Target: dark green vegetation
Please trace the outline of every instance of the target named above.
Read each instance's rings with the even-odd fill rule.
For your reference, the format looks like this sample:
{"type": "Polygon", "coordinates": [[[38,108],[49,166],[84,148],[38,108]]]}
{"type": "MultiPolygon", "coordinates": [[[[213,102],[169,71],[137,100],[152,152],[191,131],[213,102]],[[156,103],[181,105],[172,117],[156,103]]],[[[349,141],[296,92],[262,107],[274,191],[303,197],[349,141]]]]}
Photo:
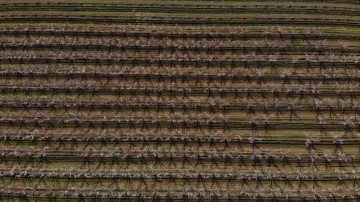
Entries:
{"type": "Polygon", "coordinates": [[[0,141],[0,199],[6,201],[269,201],[358,200],[360,191],[359,177],[360,131],[359,87],[360,77],[359,54],[360,50],[359,3],[347,0],[313,1],[262,1],[120,1],[38,1],[34,3],[16,1],[0,1],[0,141]]]}

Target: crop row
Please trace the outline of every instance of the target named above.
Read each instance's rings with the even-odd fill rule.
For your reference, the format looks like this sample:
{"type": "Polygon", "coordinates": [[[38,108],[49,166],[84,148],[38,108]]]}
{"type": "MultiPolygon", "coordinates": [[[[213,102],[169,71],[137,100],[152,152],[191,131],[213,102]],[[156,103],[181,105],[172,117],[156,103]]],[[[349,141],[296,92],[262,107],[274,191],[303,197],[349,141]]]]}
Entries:
{"type": "Polygon", "coordinates": [[[93,39],[82,37],[37,37],[39,38],[29,37],[25,38],[17,37],[13,38],[7,37],[1,44],[2,49],[13,51],[17,49],[29,50],[36,49],[34,50],[49,49],[54,50],[58,49],[71,50],[75,50],[73,51],[84,49],[93,50],[105,50],[141,52],[146,51],[146,50],[159,52],[168,51],[173,53],[178,52],[196,51],[197,52],[215,52],[224,51],[222,52],[237,51],[240,53],[252,52],[264,52],[272,51],[272,49],[280,51],[284,48],[283,52],[298,50],[305,50],[313,48],[317,50],[322,49],[329,51],[338,51],[340,48],[344,52],[348,50],[356,50],[356,47],[349,47],[349,41],[329,41],[325,40],[301,41],[296,42],[287,40],[275,40],[271,39],[261,40],[221,40],[217,39],[207,40],[180,39],[176,40],[166,39],[126,38],[121,40],[112,38],[104,39],[93,39]],[[260,49],[266,49],[266,51],[260,49]]]}
{"type": "Polygon", "coordinates": [[[71,57],[75,59],[81,57],[87,57],[90,59],[102,57],[104,60],[115,59],[129,59],[136,58],[139,60],[150,60],[151,55],[155,59],[190,60],[198,59],[196,60],[206,59],[212,61],[220,60],[220,61],[240,58],[249,59],[254,58],[260,60],[264,60],[264,58],[273,59],[274,63],[279,58],[280,53],[282,61],[286,55],[292,56],[296,54],[304,58],[307,57],[311,60],[315,57],[326,61],[338,59],[353,58],[352,62],[357,59],[356,49],[350,48],[346,49],[339,47],[318,47],[318,46],[303,48],[305,47],[283,47],[279,48],[269,47],[263,47],[258,45],[253,47],[225,48],[227,47],[213,48],[209,47],[199,48],[190,47],[189,49],[185,47],[180,48],[163,46],[159,45],[151,47],[113,47],[114,50],[108,51],[109,46],[104,50],[98,50],[96,45],[94,50],[86,50],[85,46],[79,46],[78,50],[75,45],[62,49],[53,49],[52,52],[46,52],[51,49],[45,46],[38,49],[34,48],[18,48],[6,51],[6,49],[2,50],[3,58],[19,57],[24,59],[29,57],[36,58],[46,57],[65,58],[71,57]],[[299,54],[299,50],[309,51],[309,53],[303,53],[299,54]],[[122,49],[121,51],[116,51],[117,48],[122,49]],[[201,49],[205,52],[200,52],[200,48],[201,49]],[[34,56],[36,52],[38,55],[34,56]]]}
{"type": "Polygon", "coordinates": [[[103,128],[130,129],[134,130],[138,128],[141,130],[157,129],[155,130],[164,129],[174,130],[179,129],[188,130],[192,129],[199,130],[206,129],[204,130],[215,131],[216,129],[229,130],[234,130],[239,129],[243,130],[247,129],[256,132],[259,130],[269,131],[267,130],[290,130],[296,128],[300,130],[331,131],[339,132],[340,131],[347,133],[360,130],[359,126],[355,126],[355,124],[351,122],[327,123],[322,123],[317,120],[318,119],[302,121],[291,121],[291,113],[289,118],[281,121],[262,122],[250,121],[246,120],[240,121],[238,119],[230,120],[232,119],[208,120],[205,121],[197,119],[191,120],[186,119],[180,120],[146,120],[146,118],[140,119],[132,119],[123,121],[115,120],[102,120],[98,118],[90,119],[83,119],[77,118],[67,119],[60,117],[53,117],[45,122],[41,121],[36,121],[33,117],[29,119],[21,118],[14,118],[4,119],[0,121],[0,126],[4,126],[12,128],[25,128],[29,127],[34,128],[71,128],[80,130],[85,129],[83,130],[99,127],[103,128]],[[289,120],[291,122],[283,122],[289,120]]]}
{"type": "MultiPolygon", "coordinates": [[[[76,37],[84,37],[97,39],[104,38],[104,39],[118,37],[122,39],[131,38],[139,39],[137,38],[154,39],[170,39],[191,40],[189,39],[198,40],[212,40],[217,39],[240,40],[244,41],[254,39],[275,39],[295,41],[296,40],[311,40],[336,39],[340,38],[343,40],[358,40],[360,38],[355,35],[346,35],[339,33],[327,33],[326,36],[323,32],[315,30],[304,30],[300,31],[296,29],[288,30],[279,27],[279,31],[277,30],[260,31],[243,29],[243,31],[237,31],[236,29],[226,31],[229,33],[218,33],[214,30],[215,33],[206,33],[198,31],[196,27],[188,32],[184,31],[163,31],[163,33],[157,33],[152,30],[133,30],[125,31],[121,29],[117,30],[110,30],[94,31],[91,29],[78,28],[78,29],[64,29],[51,28],[35,29],[30,27],[25,29],[21,28],[4,28],[0,31],[0,35],[5,36],[25,37],[36,36],[52,36],[57,37],[61,36],[76,37]]],[[[156,29],[163,29],[160,27],[156,27],[156,29]]]]}
{"type": "MultiPolygon", "coordinates": [[[[197,172],[191,173],[195,169],[155,168],[153,170],[139,169],[143,174],[144,178],[155,178],[155,176],[168,178],[172,176],[176,178],[180,179],[186,176],[190,178],[197,178],[200,174],[206,179],[216,178],[247,177],[254,179],[254,177],[259,176],[265,179],[272,179],[270,177],[288,179],[303,178],[304,180],[318,178],[332,178],[341,177],[357,179],[358,178],[356,170],[345,171],[343,170],[337,170],[332,173],[325,171],[310,172],[302,170],[286,171],[281,170],[275,171],[265,169],[253,170],[234,170],[230,168],[223,170],[208,170],[199,168],[197,172]]],[[[20,177],[41,177],[41,175],[51,177],[51,176],[77,178],[75,177],[89,178],[96,175],[106,179],[110,179],[114,176],[121,178],[128,177],[137,179],[140,175],[132,169],[126,169],[120,170],[117,168],[100,168],[97,170],[90,170],[87,168],[37,168],[29,167],[23,168],[19,166],[2,166],[0,169],[2,174],[9,176],[20,177]]]]}
{"type": "MultiPolygon", "coordinates": [[[[195,168],[199,165],[204,168],[205,164],[209,163],[212,165],[223,164],[229,166],[265,166],[269,167],[288,166],[306,167],[307,166],[325,166],[326,168],[333,167],[348,167],[355,168],[360,163],[359,156],[356,154],[316,154],[301,153],[295,154],[279,154],[275,152],[268,154],[250,154],[235,152],[225,152],[217,151],[213,152],[205,151],[188,152],[180,151],[156,151],[137,150],[123,151],[107,149],[103,149],[98,151],[89,150],[89,147],[82,149],[77,148],[70,151],[59,151],[60,148],[65,146],[60,144],[56,150],[46,150],[47,147],[35,150],[17,149],[6,149],[1,153],[0,160],[2,164],[7,164],[11,162],[17,162],[18,164],[41,163],[50,164],[51,162],[64,163],[68,162],[76,166],[76,163],[86,164],[112,164],[120,165],[140,164],[149,166],[149,164],[156,165],[183,165],[190,165],[195,168]]],[[[259,147],[257,144],[255,147],[259,147]]]]}
{"type": "MultiPolygon", "coordinates": [[[[145,83],[149,86],[146,88],[139,86],[139,91],[148,89],[149,93],[153,95],[153,91],[170,90],[160,84],[183,84],[185,89],[201,86],[207,88],[217,87],[216,83],[224,84],[223,89],[244,86],[246,83],[253,84],[255,88],[257,84],[262,84],[264,88],[264,96],[266,93],[267,85],[270,82],[279,82],[278,87],[292,89],[298,89],[293,84],[304,84],[303,90],[306,91],[310,84],[314,84],[333,85],[334,89],[340,92],[351,92],[352,83],[357,82],[358,78],[357,73],[345,74],[338,73],[337,77],[332,77],[323,74],[291,74],[287,75],[269,74],[257,75],[251,72],[243,73],[243,75],[220,75],[216,74],[212,75],[208,74],[188,75],[175,74],[171,75],[167,74],[142,74],[118,74],[110,71],[105,74],[90,71],[85,74],[80,71],[79,73],[71,72],[66,73],[65,70],[58,69],[51,73],[48,68],[45,74],[44,70],[36,71],[9,69],[11,72],[4,71],[0,72],[0,78],[3,79],[0,83],[7,82],[1,89],[1,93],[6,94],[9,90],[8,86],[12,85],[13,90],[19,87],[25,83],[29,83],[29,89],[32,89],[31,82],[36,80],[43,84],[39,91],[57,91],[49,89],[57,86],[60,82],[67,81],[72,84],[74,80],[78,81],[77,86],[72,86],[69,90],[77,89],[81,90],[84,86],[98,89],[95,84],[98,82],[102,83],[102,87],[119,89],[115,86],[114,80],[119,78],[125,83],[121,88],[126,91],[132,90],[135,84],[145,83]],[[351,86],[341,85],[346,83],[351,86]],[[103,83],[100,81],[107,81],[103,83]]],[[[352,90],[355,96],[357,91],[352,90]]]]}
{"type": "Polygon", "coordinates": [[[359,179],[356,173],[346,173],[333,176],[321,175],[319,173],[313,174],[288,174],[280,176],[275,174],[264,174],[258,173],[234,174],[230,173],[226,174],[218,174],[214,173],[210,174],[192,173],[194,174],[176,173],[147,173],[141,174],[128,172],[123,174],[111,173],[112,174],[101,173],[103,174],[89,172],[71,173],[72,172],[64,173],[49,173],[39,172],[22,174],[11,171],[12,172],[4,172],[2,175],[4,181],[8,178],[12,178],[18,180],[24,180],[29,182],[34,181],[38,181],[42,178],[48,178],[53,181],[60,180],[80,180],[78,181],[86,180],[90,182],[98,180],[103,182],[116,181],[125,181],[134,180],[132,181],[142,180],[150,182],[154,180],[157,182],[161,183],[161,181],[173,181],[180,184],[184,183],[188,183],[201,181],[205,183],[209,182],[213,182],[213,184],[220,183],[225,181],[231,183],[238,183],[244,181],[251,183],[252,181],[269,182],[271,181],[276,182],[287,181],[288,183],[300,180],[304,182],[313,182],[320,183],[318,182],[338,181],[340,177],[342,181],[354,181],[359,179]]]}
{"type": "Polygon", "coordinates": [[[197,87],[189,88],[180,87],[158,88],[143,88],[135,87],[108,87],[88,86],[89,89],[80,86],[76,87],[56,87],[44,86],[41,90],[35,86],[28,85],[30,86],[3,86],[0,93],[4,95],[9,94],[24,94],[28,95],[34,93],[42,95],[56,95],[60,94],[71,95],[111,95],[124,96],[129,95],[133,97],[140,97],[138,96],[150,97],[155,96],[159,98],[165,96],[169,96],[172,98],[186,98],[190,96],[201,95],[205,96],[205,98],[216,97],[222,98],[227,97],[231,97],[235,99],[244,97],[251,98],[255,96],[261,98],[266,98],[271,97],[275,98],[284,97],[297,97],[304,99],[306,95],[313,98],[326,97],[337,97],[342,98],[343,96],[348,97],[355,98],[360,92],[353,88],[354,89],[337,88],[331,89],[314,85],[306,87],[292,89],[290,85],[290,89],[269,86],[269,89],[260,90],[248,88],[244,89],[212,87],[202,88],[197,87]]]}
{"type": "Polygon", "coordinates": [[[82,66],[76,70],[74,65],[72,70],[67,71],[68,68],[58,65],[63,69],[47,66],[41,70],[31,70],[21,67],[16,69],[6,68],[1,68],[0,77],[2,80],[4,92],[11,88],[23,88],[24,84],[28,84],[29,90],[33,89],[37,90],[32,82],[36,81],[43,84],[39,91],[48,91],[52,88],[56,89],[60,83],[65,81],[69,84],[61,87],[71,90],[87,87],[91,89],[111,89],[119,91],[123,90],[127,91],[132,90],[142,91],[147,89],[149,92],[160,91],[166,91],[172,88],[180,94],[184,89],[190,92],[192,88],[195,92],[199,87],[204,87],[204,95],[210,90],[232,89],[238,87],[244,87],[245,89],[236,90],[240,93],[246,91],[267,93],[268,90],[282,91],[276,88],[285,89],[290,92],[294,89],[307,91],[309,89],[315,89],[322,90],[328,86],[332,86],[333,90],[341,92],[348,92],[352,91],[356,94],[356,83],[358,79],[359,71],[355,69],[348,69],[342,72],[337,69],[333,68],[318,73],[294,72],[284,70],[279,74],[272,72],[265,68],[261,69],[257,68],[241,71],[240,68],[233,69],[231,73],[226,74],[229,69],[218,70],[218,72],[213,73],[206,69],[197,69],[197,71],[184,73],[183,71],[189,69],[176,67],[161,71],[151,68],[152,74],[145,69],[137,69],[132,72],[121,69],[120,72],[113,68],[104,66],[103,68],[109,72],[105,73],[101,72],[93,68],[82,66]],[[261,85],[264,89],[260,90],[255,89],[261,85]],[[139,86],[147,83],[147,87],[139,86]],[[302,87],[296,86],[296,84],[302,84],[302,87]],[[123,85],[119,86],[119,79],[123,85]],[[272,85],[271,81],[277,81],[272,85]],[[82,72],[87,69],[87,73],[82,72]],[[253,88],[249,85],[253,85],[253,88]],[[176,85],[181,84],[181,86],[176,85]]]}
{"type": "Polygon", "coordinates": [[[204,6],[200,5],[182,4],[141,4],[107,4],[103,5],[99,4],[55,4],[51,3],[43,4],[37,4],[26,3],[22,4],[0,4],[0,10],[4,12],[7,11],[35,11],[33,10],[42,11],[70,11],[74,12],[81,11],[83,12],[96,10],[98,12],[139,12],[160,13],[166,11],[166,13],[224,13],[230,14],[231,13],[256,13],[260,10],[265,10],[266,13],[292,13],[290,14],[306,12],[308,14],[344,15],[351,16],[359,16],[360,12],[358,8],[348,7],[324,6],[317,6],[297,5],[293,6],[289,5],[237,5],[230,6],[208,5],[204,6]]]}
{"type": "MultiPolygon", "coordinates": [[[[209,148],[221,153],[220,151],[231,150],[237,154],[241,147],[249,147],[255,144],[260,147],[262,145],[273,145],[277,143],[283,143],[287,145],[300,145],[303,147],[311,145],[314,148],[324,146],[331,146],[338,147],[335,151],[347,146],[357,148],[353,145],[358,145],[359,141],[356,136],[346,137],[342,137],[338,134],[334,135],[324,135],[306,136],[299,134],[293,135],[291,139],[285,136],[274,135],[257,137],[253,134],[243,134],[239,137],[233,136],[234,132],[225,132],[220,134],[214,133],[208,134],[204,134],[206,131],[188,133],[187,135],[174,134],[167,132],[157,132],[147,131],[147,133],[121,131],[109,132],[105,135],[101,133],[93,132],[87,132],[85,137],[85,132],[76,133],[66,132],[58,132],[52,130],[44,131],[27,130],[8,132],[10,129],[5,130],[0,139],[5,145],[14,147],[28,144],[41,147],[47,144],[47,148],[51,145],[67,144],[86,148],[88,145],[94,145],[101,142],[102,147],[115,148],[115,152],[122,152],[117,146],[121,145],[124,146],[139,147],[144,151],[146,146],[152,150],[152,146],[166,149],[178,147],[184,147],[183,153],[187,147],[194,146],[201,151],[205,149],[207,153],[209,148]],[[169,137],[163,137],[164,133],[168,133],[169,137]]],[[[280,150],[272,153],[275,157],[284,156],[284,152],[280,150]]],[[[212,155],[224,156],[217,153],[212,155]]],[[[326,158],[333,158],[330,154],[326,158]]],[[[5,152],[8,148],[2,148],[5,152]]],[[[243,151],[241,155],[247,154],[243,151]]],[[[289,151],[286,155],[290,155],[289,151]]]]}
{"type": "Polygon", "coordinates": [[[54,14],[52,15],[41,14],[25,15],[26,14],[15,15],[9,14],[0,16],[0,22],[5,23],[13,22],[20,23],[30,22],[34,23],[38,22],[55,23],[71,22],[84,23],[104,23],[111,24],[115,23],[120,24],[138,23],[143,24],[149,23],[150,24],[163,24],[165,23],[171,25],[240,25],[238,24],[247,25],[260,25],[258,24],[267,25],[309,25],[332,26],[339,26],[358,27],[360,23],[354,20],[343,19],[309,18],[254,18],[212,18],[210,17],[205,19],[200,17],[196,18],[197,17],[156,17],[148,16],[144,17],[136,16],[138,17],[130,16],[104,16],[106,15],[99,16],[69,15],[54,14]]]}
{"type": "MultiPolygon", "coordinates": [[[[274,103],[276,104],[261,103],[235,106],[239,104],[222,104],[221,102],[213,103],[213,101],[202,103],[175,103],[164,101],[158,104],[144,104],[133,102],[128,100],[127,104],[121,105],[108,103],[99,105],[84,102],[74,103],[71,101],[64,101],[47,105],[43,105],[39,103],[26,103],[22,105],[18,103],[11,106],[11,101],[7,101],[3,104],[11,107],[2,107],[1,112],[3,119],[7,118],[12,119],[19,115],[25,116],[26,120],[32,117],[36,117],[42,119],[46,116],[53,118],[63,119],[70,115],[80,117],[87,115],[88,116],[100,117],[101,112],[105,116],[114,121],[128,117],[140,117],[157,116],[169,119],[193,119],[193,121],[213,118],[216,119],[228,119],[251,118],[260,120],[264,117],[270,124],[272,120],[287,120],[291,122],[293,120],[304,120],[308,119],[316,123],[320,123],[328,121],[334,121],[338,122],[343,121],[353,125],[357,123],[359,113],[357,104],[351,107],[340,107],[347,102],[336,105],[321,105],[316,103],[312,106],[306,106],[302,107],[301,103],[290,103],[293,101],[274,103]]],[[[94,102],[99,100],[94,98],[94,102]]]]}
{"type": "Polygon", "coordinates": [[[157,202],[164,201],[173,202],[206,201],[218,201],[222,200],[231,201],[248,201],[271,200],[280,200],[285,198],[288,200],[306,201],[310,200],[349,200],[360,197],[356,194],[350,194],[358,191],[358,188],[347,190],[325,189],[315,188],[302,191],[278,188],[264,189],[266,188],[258,188],[257,191],[247,191],[227,193],[220,189],[216,188],[209,189],[208,192],[195,190],[192,188],[188,188],[185,190],[176,190],[170,192],[165,189],[160,190],[155,193],[147,188],[134,188],[130,190],[124,189],[110,189],[100,188],[92,189],[88,188],[84,189],[70,190],[65,191],[60,189],[51,188],[52,195],[48,194],[49,189],[43,188],[38,188],[35,190],[30,190],[24,187],[14,188],[4,188],[4,193],[0,196],[5,200],[39,200],[56,201],[61,199],[74,200],[90,200],[97,201],[101,200],[106,201],[122,201],[137,202],[150,201],[157,202]]]}
{"type": "MultiPolygon", "coordinates": [[[[14,55],[0,58],[0,64],[68,64],[73,65],[77,64],[84,65],[121,65],[119,66],[129,65],[134,67],[143,66],[147,67],[154,66],[161,68],[162,67],[177,67],[175,66],[186,67],[193,66],[194,68],[205,67],[209,68],[214,67],[229,67],[233,68],[240,67],[246,69],[260,67],[269,68],[283,68],[288,67],[313,69],[314,68],[330,68],[342,66],[343,67],[360,69],[360,65],[355,57],[353,61],[319,61],[315,60],[309,61],[300,59],[296,62],[289,61],[279,62],[273,61],[272,56],[267,60],[268,54],[262,58],[259,57],[253,60],[246,58],[242,58],[240,59],[236,58],[225,60],[218,60],[209,58],[205,59],[188,59],[184,58],[174,59],[164,59],[151,57],[141,58],[106,58],[102,58],[97,55],[90,56],[92,53],[87,53],[89,57],[80,57],[74,58],[70,57],[66,58],[60,57],[58,54],[48,53],[53,56],[47,57],[43,57],[30,55],[26,56],[22,55],[18,56],[14,55]]],[[[272,55],[276,58],[276,55],[272,55]]]]}
{"type": "Polygon", "coordinates": [[[292,102],[290,103],[278,101],[275,104],[272,100],[267,102],[266,100],[260,103],[226,103],[222,102],[218,103],[216,102],[212,103],[186,102],[185,101],[179,102],[173,102],[169,103],[163,102],[150,101],[146,103],[133,101],[129,101],[128,103],[120,103],[116,102],[110,103],[97,103],[86,101],[82,101],[78,100],[74,101],[62,101],[57,98],[49,101],[22,101],[6,100],[2,101],[1,108],[3,110],[9,109],[12,111],[18,110],[28,111],[33,110],[37,111],[50,110],[52,111],[57,110],[70,110],[90,112],[93,111],[100,111],[103,113],[107,111],[111,111],[115,114],[119,112],[132,111],[166,111],[170,113],[174,110],[177,111],[189,111],[198,113],[215,111],[213,112],[224,112],[241,111],[250,114],[260,111],[273,111],[280,110],[284,112],[289,112],[293,103],[294,111],[309,111],[330,112],[338,113],[341,112],[353,112],[352,114],[357,115],[360,111],[360,106],[353,102],[354,103],[343,101],[343,103],[336,101],[333,104],[325,102],[321,100],[314,100],[313,103],[298,103],[292,102]]]}
{"type": "Polygon", "coordinates": [[[154,45],[156,46],[139,46],[95,45],[83,45],[79,44],[70,45],[48,44],[32,44],[10,45],[1,44],[1,51],[16,51],[20,50],[25,51],[42,51],[46,50],[55,51],[59,50],[64,51],[84,51],[82,50],[91,51],[115,51],[119,54],[124,53],[128,54],[156,52],[160,54],[168,52],[172,55],[181,54],[187,54],[200,53],[212,54],[216,53],[223,54],[234,54],[238,53],[249,54],[249,53],[262,54],[267,53],[271,55],[277,54],[289,56],[305,52],[309,54],[326,53],[328,52],[346,54],[355,54],[359,51],[355,48],[331,47],[328,46],[320,48],[316,47],[303,46],[279,47],[273,47],[248,45],[228,47],[224,46],[210,47],[201,47],[193,46],[185,47],[154,45]]]}

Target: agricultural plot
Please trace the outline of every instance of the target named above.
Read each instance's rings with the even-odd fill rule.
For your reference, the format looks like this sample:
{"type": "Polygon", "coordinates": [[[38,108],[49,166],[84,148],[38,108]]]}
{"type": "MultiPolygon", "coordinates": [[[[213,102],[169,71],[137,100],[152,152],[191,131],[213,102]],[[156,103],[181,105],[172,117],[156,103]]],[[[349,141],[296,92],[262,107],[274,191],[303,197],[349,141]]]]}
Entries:
{"type": "Polygon", "coordinates": [[[268,201],[360,200],[360,87],[360,6],[358,1],[344,0],[315,1],[215,1],[128,0],[120,1],[69,1],[42,0],[31,3],[18,0],[0,2],[0,199],[6,201],[268,201]]]}

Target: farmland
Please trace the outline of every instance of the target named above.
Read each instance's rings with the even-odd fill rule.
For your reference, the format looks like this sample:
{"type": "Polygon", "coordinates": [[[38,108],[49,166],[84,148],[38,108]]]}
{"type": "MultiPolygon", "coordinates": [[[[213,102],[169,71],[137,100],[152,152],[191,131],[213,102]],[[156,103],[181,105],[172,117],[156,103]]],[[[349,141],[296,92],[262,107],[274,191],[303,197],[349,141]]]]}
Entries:
{"type": "Polygon", "coordinates": [[[263,1],[238,1],[196,0],[192,1],[152,0],[146,1],[82,0],[41,0],[30,2],[20,0],[0,1],[0,199],[4,201],[231,201],[316,201],[327,200],[355,201],[360,199],[360,63],[360,5],[358,1],[346,0],[310,1],[263,1]]]}

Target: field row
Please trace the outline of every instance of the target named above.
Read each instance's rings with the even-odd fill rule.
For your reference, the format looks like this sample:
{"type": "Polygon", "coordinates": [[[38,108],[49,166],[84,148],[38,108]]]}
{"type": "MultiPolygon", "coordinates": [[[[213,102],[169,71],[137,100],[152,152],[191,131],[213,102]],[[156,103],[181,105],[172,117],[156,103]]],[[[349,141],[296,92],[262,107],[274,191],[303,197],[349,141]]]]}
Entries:
{"type": "MultiPolygon", "coordinates": [[[[167,17],[161,14],[162,17],[158,16],[139,16],[127,15],[129,16],[107,15],[97,16],[80,14],[76,15],[56,14],[49,15],[36,12],[33,14],[26,14],[22,12],[15,14],[11,13],[0,15],[0,23],[7,23],[11,22],[18,23],[38,23],[42,22],[51,23],[57,23],[74,22],[78,23],[113,24],[113,23],[120,24],[138,23],[139,24],[163,24],[165,23],[171,25],[225,25],[260,25],[307,25],[330,26],[338,26],[359,27],[360,23],[356,20],[357,16],[347,19],[339,19],[338,16],[326,15],[321,16],[321,15],[314,17],[309,16],[308,18],[299,17],[281,17],[274,14],[268,14],[276,16],[262,16],[256,15],[244,17],[222,17],[217,18],[209,17],[205,18],[201,17],[179,16],[175,17],[167,17]]],[[[243,14],[246,15],[253,15],[251,14],[243,14]]]]}
{"type": "Polygon", "coordinates": [[[1,36],[18,37],[46,37],[50,36],[55,37],[86,37],[90,39],[97,40],[101,39],[106,40],[116,37],[118,37],[122,39],[133,38],[137,39],[142,38],[149,40],[160,40],[169,39],[174,40],[178,39],[183,40],[213,40],[217,39],[240,40],[244,41],[254,39],[291,40],[289,41],[302,40],[320,40],[329,39],[336,40],[340,38],[343,40],[359,40],[360,38],[355,34],[333,31],[325,33],[325,32],[315,29],[310,29],[306,27],[284,27],[279,26],[276,28],[272,27],[264,29],[260,29],[244,27],[237,27],[230,29],[226,27],[214,26],[210,32],[203,32],[203,27],[199,26],[185,27],[187,26],[179,26],[185,30],[176,30],[180,28],[173,27],[175,30],[168,30],[168,27],[158,26],[151,27],[147,29],[135,28],[131,29],[125,26],[123,27],[105,28],[98,31],[93,30],[102,28],[96,28],[82,27],[70,29],[71,28],[58,28],[54,27],[48,28],[30,28],[12,27],[13,28],[4,27],[0,32],[1,36]],[[225,29],[223,33],[216,29],[225,29]]]}
{"type": "Polygon", "coordinates": [[[143,12],[166,13],[209,13],[213,14],[218,13],[240,13],[244,14],[251,13],[257,13],[261,10],[266,13],[285,13],[292,14],[305,12],[309,14],[322,14],[335,15],[358,16],[360,15],[360,8],[345,6],[337,6],[337,4],[324,6],[324,5],[317,6],[317,5],[310,6],[306,4],[300,5],[268,4],[264,5],[260,4],[256,5],[251,4],[225,5],[213,5],[171,4],[167,3],[163,4],[81,4],[53,3],[39,4],[25,3],[23,4],[0,4],[0,9],[2,12],[11,11],[35,11],[71,11],[76,12],[81,11],[86,12],[95,10],[98,12],[143,12]]]}
{"type": "MultiPolygon", "coordinates": [[[[3,194],[1,197],[5,200],[33,200],[54,201],[63,199],[70,200],[92,200],[115,201],[144,201],[148,200],[155,201],[193,201],[197,200],[208,201],[217,201],[221,200],[232,201],[244,201],[267,200],[280,200],[285,198],[289,200],[336,200],[341,199],[350,200],[357,197],[357,195],[349,194],[358,191],[358,187],[350,190],[345,189],[339,190],[335,188],[323,189],[319,188],[315,189],[308,188],[307,190],[301,191],[293,190],[293,188],[274,188],[272,189],[258,188],[254,186],[250,186],[251,189],[255,189],[258,191],[247,191],[228,193],[217,188],[209,189],[209,192],[199,191],[194,191],[199,187],[195,183],[195,185],[184,188],[184,190],[170,191],[168,189],[164,188],[154,193],[151,188],[147,188],[144,190],[140,188],[134,188],[130,190],[126,189],[120,189],[88,188],[73,190],[64,190],[53,188],[49,189],[39,188],[34,191],[22,187],[13,189],[4,188],[7,194],[3,194]],[[47,194],[51,190],[52,195],[47,194]]],[[[97,183],[100,188],[102,183],[97,183]]]]}

